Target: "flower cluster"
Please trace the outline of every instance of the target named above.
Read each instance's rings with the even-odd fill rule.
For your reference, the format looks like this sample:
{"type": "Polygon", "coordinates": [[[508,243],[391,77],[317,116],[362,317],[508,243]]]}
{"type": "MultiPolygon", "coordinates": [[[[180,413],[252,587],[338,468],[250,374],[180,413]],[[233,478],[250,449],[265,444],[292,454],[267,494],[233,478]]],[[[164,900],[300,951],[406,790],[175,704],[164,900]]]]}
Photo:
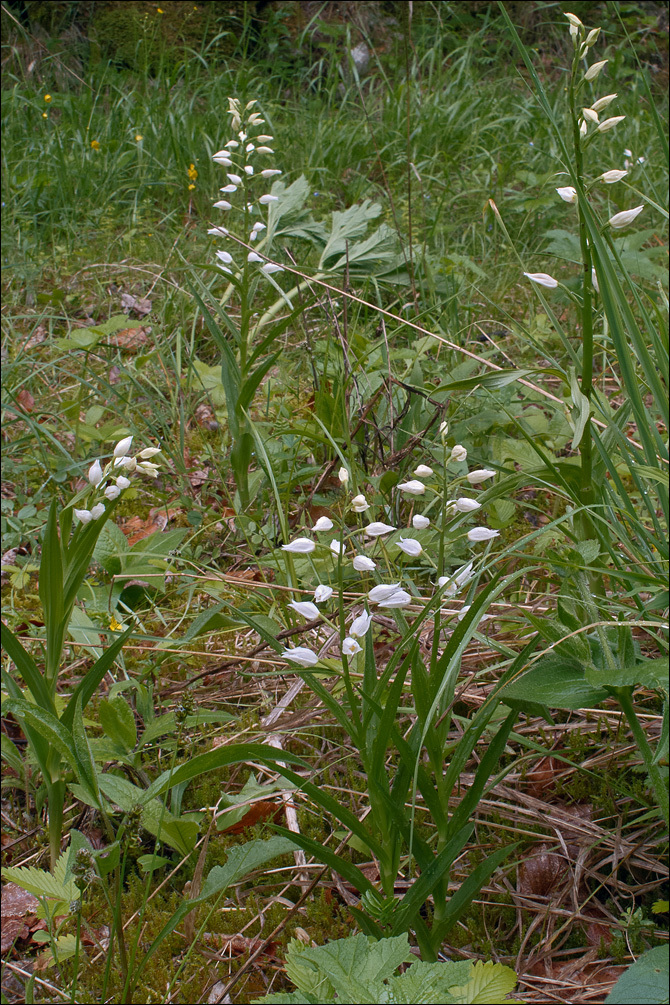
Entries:
{"type": "MultiPolygon", "coordinates": [[[[397,583],[375,585],[367,594],[368,603],[387,610],[407,607],[412,601],[412,596],[397,583]]],[[[341,652],[346,657],[355,656],[362,648],[358,640],[366,634],[370,627],[372,616],[367,609],[354,620],[342,643],[341,652]]],[[[315,589],[313,601],[290,602],[289,607],[309,622],[322,616],[317,605],[329,601],[334,592],[332,587],[320,583],[315,589]]],[[[454,596],[469,583],[474,576],[472,562],[451,575],[438,578],[438,588],[445,588],[445,596],[454,596]]],[[[417,478],[396,486],[402,493],[412,496],[422,496],[428,487],[418,477],[429,478],[435,473],[429,465],[421,464],[412,472],[417,478]]],[[[306,667],[315,666],[319,661],[317,654],[305,647],[286,648],[281,654],[284,659],[306,667]]],[[[318,542],[310,537],[296,537],[281,548],[288,553],[308,555],[316,550],[318,542]]],[[[395,532],[398,528],[380,521],[372,521],[362,527],[363,535],[374,542],[395,532]]],[[[399,536],[393,545],[410,557],[418,557],[424,552],[421,542],[414,537],[399,536]]],[[[482,506],[476,499],[461,497],[447,504],[447,512],[466,514],[476,512],[482,506]]],[[[500,535],[499,531],[483,527],[473,527],[466,535],[471,543],[490,541],[500,535]]],[[[366,554],[355,554],[352,560],[353,569],[360,573],[371,573],[377,568],[377,563],[366,554]]],[[[468,472],[465,477],[471,486],[480,485],[495,476],[496,472],[485,467],[468,472]]],[[[320,544],[340,560],[346,555],[346,544],[342,537],[338,536],[320,544]]],[[[364,513],[371,507],[363,494],[356,494],[350,499],[349,508],[355,513],[364,513]]],[[[311,531],[316,534],[327,533],[333,530],[334,522],[324,515],[317,519],[311,531]]],[[[467,457],[467,449],[458,443],[450,452],[449,462],[463,463],[467,457]]],[[[424,530],[431,525],[430,519],[422,514],[413,514],[412,525],[415,530],[424,530]]],[[[349,471],[343,466],[338,473],[340,484],[344,487],[349,483],[349,471]]]]}
{"type": "MultiPolygon", "coordinates": [[[[261,178],[261,188],[267,188],[267,182],[283,172],[267,164],[267,157],[275,152],[268,144],[274,139],[271,135],[256,132],[266,123],[260,114],[252,110],[257,100],[249,101],[242,110],[239,99],[229,98],[229,110],[235,135],[223,148],[213,155],[213,161],[227,169],[227,184],[219,189],[223,197],[214,203],[214,207],[227,212],[236,209],[244,214],[244,234],[250,243],[262,242],[261,234],[268,226],[263,220],[252,218],[279,199],[271,192],[264,192],[255,200],[252,190],[261,178]]],[[[258,265],[265,276],[282,271],[282,267],[268,261],[254,250],[247,254],[246,267],[258,265]]],[[[233,259],[233,255],[226,251],[216,251],[218,267],[224,272],[232,275],[234,270],[238,270],[233,259]]],[[[227,237],[229,232],[226,227],[219,226],[209,229],[208,234],[227,237]]]]}
{"type": "MultiPolygon", "coordinates": [[[[134,457],[129,454],[134,436],[128,436],[116,443],[111,461],[103,468],[99,460],[95,461],[88,471],[88,480],[93,489],[101,493],[108,502],[114,502],[131,483],[129,476],[136,471],[154,478],[158,478],[158,465],[150,459],[161,452],[160,448],[149,447],[142,450],[134,457]]],[[[74,514],[79,523],[86,524],[99,519],[105,512],[105,502],[99,501],[87,509],[74,508],[74,514]]]]}

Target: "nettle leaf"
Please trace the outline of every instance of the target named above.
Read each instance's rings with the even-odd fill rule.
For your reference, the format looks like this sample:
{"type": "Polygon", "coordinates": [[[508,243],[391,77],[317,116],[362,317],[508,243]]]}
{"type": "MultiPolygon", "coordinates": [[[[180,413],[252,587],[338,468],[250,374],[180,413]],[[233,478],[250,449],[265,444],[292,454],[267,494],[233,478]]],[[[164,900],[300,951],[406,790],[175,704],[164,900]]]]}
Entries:
{"type": "Polygon", "coordinates": [[[654,947],[642,955],[622,974],[614,988],[605,1000],[605,1005],[664,1005],[669,1002],[668,987],[668,979],[670,967],[669,946],[654,947]]]}
{"type": "Polygon", "coordinates": [[[389,993],[388,1001],[396,1004],[411,1005],[418,1002],[438,1005],[456,1000],[444,989],[452,984],[466,985],[473,969],[471,961],[465,961],[438,963],[429,963],[417,961],[403,974],[390,978],[388,983],[389,993]]]}
{"type": "Polygon", "coordinates": [[[360,204],[353,205],[344,211],[333,211],[331,218],[331,230],[319,263],[319,270],[332,268],[332,260],[346,254],[347,243],[364,236],[370,221],[380,216],[381,206],[366,199],[360,204]]]}

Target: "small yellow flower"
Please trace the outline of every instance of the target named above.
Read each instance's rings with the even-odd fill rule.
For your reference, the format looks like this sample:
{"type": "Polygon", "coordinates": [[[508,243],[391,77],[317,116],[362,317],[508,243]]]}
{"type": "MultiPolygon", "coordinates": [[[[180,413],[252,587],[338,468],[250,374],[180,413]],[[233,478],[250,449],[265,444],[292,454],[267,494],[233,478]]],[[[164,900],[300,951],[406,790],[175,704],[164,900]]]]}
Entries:
{"type": "Polygon", "coordinates": [[[135,141],[138,143],[142,141],[143,140],[143,136],[140,134],[136,134],[135,137],[135,141]]]}
{"type": "Polygon", "coordinates": [[[43,112],[42,115],[43,118],[46,119],[48,118],[48,116],[46,112],[43,112]]]}
{"type": "Polygon", "coordinates": [[[45,94],[44,96],[44,100],[46,103],[50,103],[52,99],[52,96],[49,94],[45,94]]]}
{"type": "Polygon", "coordinates": [[[188,185],[188,190],[190,191],[195,189],[197,187],[192,183],[188,185]]]}
{"type": "Polygon", "coordinates": [[[110,630],[114,631],[118,631],[124,628],[124,625],[121,623],[112,615],[109,626],[110,630]]]}
{"type": "Polygon", "coordinates": [[[198,177],[198,173],[193,163],[191,163],[187,171],[187,174],[190,180],[193,181],[198,177]]]}
{"type": "Polygon", "coordinates": [[[162,14],[165,12],[160,8],[158,6],[157,11],[157,13],[162,14]]]}
{"type": "Polygon", "coordinates": [[[100,148],[100,143],[96,140],[92,140],[90,146],[91,144],[91,148],[95,150],[99,150],[100,148]]]}

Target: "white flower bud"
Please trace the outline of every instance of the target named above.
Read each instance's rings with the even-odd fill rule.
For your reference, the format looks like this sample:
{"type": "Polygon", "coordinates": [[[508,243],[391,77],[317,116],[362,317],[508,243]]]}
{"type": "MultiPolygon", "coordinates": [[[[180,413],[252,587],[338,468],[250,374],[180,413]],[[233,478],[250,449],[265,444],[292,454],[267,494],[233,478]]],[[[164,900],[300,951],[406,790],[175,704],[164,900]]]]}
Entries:
{"type": "Polygon", "coordinates": [[[162,448],[152,447],[148,447],[139,452],[138,457],[144,460],[149,459],[154,456],[162,452],[162,448]]]}
{"type": "Polygon", "coordinates": [[[286,545],[282,546],[282,550],[292,553],[301,554],[308,554],[315,550],[316,545],[312,540],[305,538],[298,538],[286,545]]]}
{"type": "Polygon", "coordinates": [[[591,30],[587,36],[585,43],[586,47],[589,48],[593,46],[596,42],[602,28],[598,27],[591,30]]]}
{"type": "Polygon", "coordinates": [[[233,260],[231,255],[227,252],[223,251],[217,251],[216,256],[218,259],[226,264],[230,264],[233,260]]]}
{"type": "Polygon", "coordinates": [[[591,107],[594,111],[599,112],[605,108],[618,96],[616,92],[602,97],[594,102],[591,107]]]}
{"type": "Polygon", "coordinates": [[[599,121],[598,113],[591,108],[583,108],[582,111],[583,118],[586,120],[597,124],[599,121]]]}
{"type": "Polygon", "coordinates": [[[450,461],[457,462],[464,462],[467,457],[467,452],[466,448],[459,444],[456,444],[452,449],[450,457],[450,461]]]}
{"type": "Polygon", "coordinates": [[[421,530],[427,528],[430,524],[429,518],[419,514],[413,516],[412,522],[414,529],[421,530]]]}
{"type": "Polygon", "coordinates": [[[369,591],[368,597],[371,602],[378,604],[386,600],[391,596],[398,591],[400,587],[400,583],[399,583],[385,585],[381,584],[369,591]]]}
{"type": "Polygon", "coordinates": [[[571,13],[564,12],[564,16],[567,18],[571,25],[578,28],[583,26],[583,24],[579,18],[575,15],[571,13]]]}
{"type": "Polygon", "coordinates": [[[597,180],[601,181],[606,184],[614,184],[620,181],[627,176],[628,172],[629,171],[612,169],[603,173],[597,180]]]}
{"type": "Polygon", "coordinates": [[[281,654],[282,658],[289,661],[294,662],[306,667],[316,665],[319,661],[318,655],[305,647],[296,647],[291,649],[285,649],[281,654]]]}
{"type": "Polygon", "coordinates": [[[344,639],[342,646],[342,653],[347,656],[352,656],[361,651],[362,651],[362,648],[355,639],[348,637],[344,639]]]}
{"type": "Polygon", "coordinates": [[[414,539],[405,539],[401,538],[395,543],[403,552],[412,557],[416,557],[421,554],[422,550],[423,550],[420,542],[414,539]]]}
{"type": "Polygon", "coordinates": [[[341,467],[338,473],[338,477],[341,484],[346,484],[349,480],[349,472],[345,467],[341,467]]]}
{"type": "Polygon", "coordinates": [[[624,228],[634,221],[644,208],[645,206],[641,205],[632,209],[620,212],[609,219],[610,226],[614,229],[620,229],[624,228]]]}
{"type": "Polygon", "coordinates": [[[373,571],[376,567],[376,563],[374,562],[366,556],[355,556],[353,560],[353,567],[356,571],[360,572],[373,571]]]}
{"type": "Polygon", "coordinates": [[[536,274],[523,273],[532,282],[547,288],[556,288],[559,282],[549,275],[544,273],[534,273],[536,274]]]}
{"type": "Polygon", "coordinates": [[[254,173],[254,169],[252,165],[245,165],[244,170],[247,176],[252,176],[254,173]]]}
{"type": "Polygon", "coordinates": [[[278,169],[266,169],[260,172],[261,176],[266,179],[276,176],[281,175],[282,171],[278,169]]]}
{"type": "Polygon", "coordinates": [[[498,536],[500,532],[498,530],[494,530],[484,527],[476,527],[469,531],[467,534],[468,539],[472,542],[481,542],[490,540],[498,536]]]}
{"type": "Polygon", "coordinates": [[[121,475],[116,478],[116,485],[121,492],[129,487],[131,483],[129,479],[122,475],[121,475]]]}
{"type": "Polygon", "coordinates": [[[627,116],[615,116],[605,120],[597,126],[597,131],[602,133],[608,131],[617,126],[619,122],[623,121],[627,116]]]}
{"type": "Polygon", "coordinates": [[[274,273],[284,271],[283,267],[269,262],[261,267],[261,271],[268,275],[274,273]]]}
{"type": "Polygon", "coordinates": [[[270,194],[264,194],[258,200],[261,205],[267,205],[271,203],[277,202],[280,200],[277,196],[270,194]]]}
{"type": "Polygon", "coordinates": [[[80,509],[74,508],[73,512],[76,518],[81,524],[85,525],[91,522],[93,519],[92,513],[85,509],[80,509]]]}
{"type": "Polygon", "coordinates": [[[110,485],[104,490],[104,494],[106,498],[110,501],[112,501],[119,497],[121,493],[121,488],[116,485],[110,485]]]}
{"type": "Polygon", "coordinates": [[[328,586],[319,584],[315,590],[314,597],[316,603],[322,603],[330,599],[334,592],[332,588],[328,586]]]}
{"type": "Polygon", "coordinates": [[[90,484],[96,487],[100,484],[103,479],[103,471],[99,460],[96,460],[89,470],[88,477],[90,484]]]}
{"type": "MultiPolygon", "coordinates": [[[[247,256],[247,261],[251,263],[260,263],[265,262],[263,258],[254,252],[249,252],[247,256]]],[[[254,232],[252,232],[251,239],[253,240],[256,236],[254,232]]]]}
{"type": "Polygon", "coordinates": [[[495,476],[496,472],[489,469],[477,469],[467,474],[466,478],[471,485],[479,484],[495,476]]]}
{"type": "Polygon", "coordinates": [[[370,626],[372,618],[371,614],[365,612],[355,618],[350,628],[350,636],[362,637],[366,634],[370,626]]]}
{"type": "Polygon", "coordinates": [[[222,209],[227,211],[232,209],[232,204],[224,200],[219,200],[213,204],[214,208],[222,209]]]}
{"type": "Polygon", "coordinates": [[[313,530],[318,532],[322,532],[329,531],[333,528],[333,521],[325,516],[319,517],[314,525],[313,530]]]}
{"type": "Polygon", "coordinates": [[[585,81],[589,81],[594,80],[601,72],[604,67],[607,64],[608,60],[604,60],[599,62],[592,64],[587,70],[584,76],[585,81]]]}
{"type": "Polygon", "coordinates": [[[481,508],[481,504],[475,500],[463,497],[456,500],[455,507],[458,512],[465,513],[473,512],[481,508]]]}
{"type": "Polygon", "coordinates": [[[310,602],[292,602],[287,605],[296,611],[296,612],[307,620],[311,620],[320,616],[320,613],[316,605],[310,602]]]}
{"type": "Polygon", "coordinates": [[[367,526],[364,530],[365,535],[369,537],[376,537],[385,535],[397,529],[391,525],[387,525],[381,522],[373,522],[367,526]]]}
{"type": "Polygon", "coordinates": [[[591,277],[593,286],[595,290],[599,293],[599,288],[596,270],[593,266],[592,268],[591,277]]]}
{"type": "Polygon", "coordinates": [[[398,484],[397,488],[404,493],[412,495],[423,495],[426,490],[426,486],[421,482],[417,480],[411,480],[407,482],[398,484]]]}
{"type": "Polygon", "coordinates": [[[256,148],[256,149],[258,153],[263,153],[270,154],[274,153],[274,150],[268,146],[260,146],[256,148]]]}
{"type": "Polygon", "coordinates": [[[351,507],[353,511],[358,513],[366,511],[370,506],[366,499],[364,495],[358,495],[353,497],[351,501],[351,507]]]}
{"type": "Polygon", "coordinates": [[[577,192],[574,187],[568,186],[569,187],[556,188],[556,191],[564,202],[571,204],[577,203],[577,192]]]}
{"type": "Polygon", "coordinates": [[[133,435],[124,438],[118,442],[114,449],[113,456],[116,457],[128,454],[133,440],[133,435]]]}
{"type": "Polygon", "coordinates": [[[413,473],[419,477],[429,477],[434,473],[432,468],[424,464],[420,464],[414,471],[413,473]]]}

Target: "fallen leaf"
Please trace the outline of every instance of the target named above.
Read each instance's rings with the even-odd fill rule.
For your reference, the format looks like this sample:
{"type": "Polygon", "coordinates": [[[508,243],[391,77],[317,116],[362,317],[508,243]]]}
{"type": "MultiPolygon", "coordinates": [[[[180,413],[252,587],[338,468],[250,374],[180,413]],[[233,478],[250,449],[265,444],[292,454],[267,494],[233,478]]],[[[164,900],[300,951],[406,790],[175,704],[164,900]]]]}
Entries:
{"type": "Polygon", "coordinates": [[[221,833],[236,834],[242,833],[245,829],[263,821],[272,820],[277,823],[281,820],[283,809],[283,805],[270,801],[260,801],[250,806],[248,810],[242,818],[234,824],[229,827],[225,827],[221,829],[221,833]]]}
{"type": "MultiPolygon", "coordinates": [[[[219,947],[224,952],[232,956],[255,952],[264,944],[264,940],[258,937],[248,937],[238,934],[228,935],[221,933],[205,933],[204,940],[219,947]]],[[[264,949],[263,956],[276,958],[277,943],[271,940],[264,949]]]]}
{"type": "Polygon", "coordinates": [[[134,352],[146,345],[149,340],[148,337],[152,330],[150,326],[131,328],[123,329],[107,337],[107,343],[112,346],[134,352]]]}
{"type": "Polygon", "coordinates": [[[560,880],[566,873],[566,864],[564,859],[558,855],[547,850],[548,846],[539,844],[537,851],[524,860],[520,866],[517,887],[519,893],[526,895],[546,896],[550,894],[560,880]]]}
{"type": "Polygon", "coordinates": [[[130,294],[124,293],[121,296],[121,304],[124,312],[133,311],[140,315],[146,315],[152,310],[152,302],[147,299],[136,298],[130,294]]]}
{"type": "Polygon", "coordinates": [[[0,951],[3,955],[9,951],[17,939],[27,939],[30,935],[30,920],[34,921],[35,913],[39,905],[39,899],[12,882],[3,885],[1,898],[2,916],[0,924],[0,951]]]}
{"type": "Polygon", "coordinates": [[[32,349],[46,340],[48,336],[46,328],[39,324],[33,333],[24,344],[23,348],[27,351],[32,349]]]}
{"type": "Polygon", "coordinates": [[[16,400],[22,411],[29,413],[34,412],[35,402],[33,395],[25,388],[23,388],[17,393],[16,400]]]}
{"type": "Polygon", "coordinates": [[[553,789],[557,775],[562,770],[563,766],[559,760],[550,756],[540,758],[526,775],[524,779],[526,791],[535,798],[541,799],[549,790],[553,789]]]}

